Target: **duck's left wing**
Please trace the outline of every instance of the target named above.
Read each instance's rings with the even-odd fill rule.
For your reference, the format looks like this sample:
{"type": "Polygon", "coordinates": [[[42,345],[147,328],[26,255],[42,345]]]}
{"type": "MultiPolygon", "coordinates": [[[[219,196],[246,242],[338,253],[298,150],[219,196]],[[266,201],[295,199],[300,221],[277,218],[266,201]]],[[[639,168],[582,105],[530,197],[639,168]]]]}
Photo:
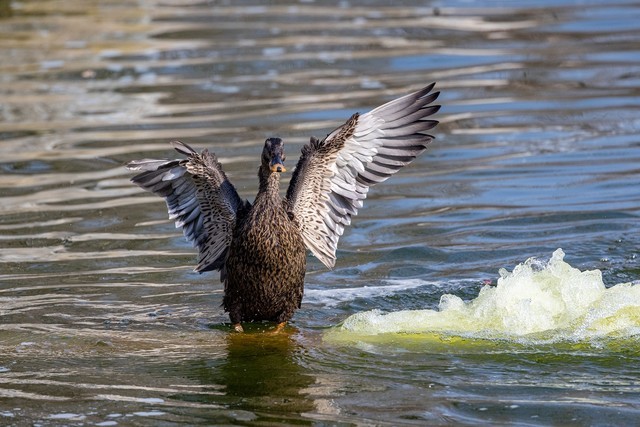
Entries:
{"type": "Polygon", "coordinates": [[[437,112],[441,106],[430,104],[438,98],[439,92],[431,92],[435,83],[418,91],[392,101],[362,115],[356,113],[343,125],[332,132],[322,141],[313,138],[302,150],[302,154],[294,172],[287,193],[287,205],[299,227],[306,246],[329,269],[335,264],[337,243],[346,226],[361,207],[370,187],[386,180],[424,151],[433,138],[425,132],[435,127],[438,121],[425,119],[437,112]]]}

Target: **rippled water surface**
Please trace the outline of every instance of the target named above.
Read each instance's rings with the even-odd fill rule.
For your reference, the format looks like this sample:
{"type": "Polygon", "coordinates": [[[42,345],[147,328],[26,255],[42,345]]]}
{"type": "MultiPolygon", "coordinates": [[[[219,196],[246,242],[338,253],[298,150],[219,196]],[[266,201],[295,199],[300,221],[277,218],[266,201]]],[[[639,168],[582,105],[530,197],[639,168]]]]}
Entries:
{"type": "Polygon", "coordinates": [[[409,425],[482,424],[632,425],[640,418],[640,71],[640,8],[636,2],[557,1],[553,2],[329,2],[67,1],[0,1],[0,425],[409,425]],[[251,325],[246,334],[230,333],[217,274],[194,274],[195,252],[167,218],[164,202],[132,185],[123,164],[135,158],[175,156],[167,143],[174,138],[217,153],[242,196],[252,199],[257,187],[256,171],[263,139],[276,135],[286,140],[289,166],[310,135],[323,136],[356,111],[361,112],[434,81],[441,92],[436,140],[419,160],[373,191],[341,241],[335,270],[329,271],[310,257],[304,303],[283,335],[263,334],[269,325],[251,325]]]}

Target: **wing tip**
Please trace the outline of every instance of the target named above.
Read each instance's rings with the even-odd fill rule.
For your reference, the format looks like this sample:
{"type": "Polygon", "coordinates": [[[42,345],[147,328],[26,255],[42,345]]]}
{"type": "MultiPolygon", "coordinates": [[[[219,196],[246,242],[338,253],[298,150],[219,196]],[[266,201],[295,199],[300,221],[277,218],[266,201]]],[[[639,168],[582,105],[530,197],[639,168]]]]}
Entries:
{"type": "MultiPolygon", "coordinates": [[[[423,88],[422,90],[426,92],[426,93],[431,92],[431,90],[435,87],[437,82],[434,81],[423,88]]],[[[438,93],[440,92],[435,92],[438,93]]]]}
{"type": "Polygon", "coordinates": [[[127,162],[124,166],[127,170],[132,171],[138,171],[141,169],[143,160],[134,160],[127,162]]]}
{"type": "Polygon", "coordinates": [[[197,151],[187,144],[181,141],[177,140],[172,140],[169,144],[178,152],[187,156],[191,156],[198,153],[197,152],[197,151]]]}

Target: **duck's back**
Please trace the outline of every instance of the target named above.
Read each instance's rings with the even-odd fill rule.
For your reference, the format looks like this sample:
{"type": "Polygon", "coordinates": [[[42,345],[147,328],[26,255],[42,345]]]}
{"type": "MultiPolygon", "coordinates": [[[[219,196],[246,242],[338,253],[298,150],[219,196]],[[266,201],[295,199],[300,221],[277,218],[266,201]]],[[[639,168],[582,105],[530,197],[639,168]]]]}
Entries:
{"type": "Polygon", "coordinates": [[[289,320],[302,301],[306,263],[306,250],[298,228],[286,212],[281,200],[273,198],[259,198],[251,208],[239,216],[233,235],[225,268],[225,287],[224,308],[229,312],[232,323],[237,323],[245,321],[268,320],[280,323],[289,320]]]}

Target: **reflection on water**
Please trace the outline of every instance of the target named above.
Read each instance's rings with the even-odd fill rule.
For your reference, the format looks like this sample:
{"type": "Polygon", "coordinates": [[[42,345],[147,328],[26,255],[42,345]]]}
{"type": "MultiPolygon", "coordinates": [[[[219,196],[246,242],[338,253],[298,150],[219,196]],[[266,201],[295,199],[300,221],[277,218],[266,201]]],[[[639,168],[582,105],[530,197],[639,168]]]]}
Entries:
{"type": "Polygon", "coordinates": [[[313,402],[304,392],[314,381],[314,377],[305,372],[296,361],[295,353],[303,350],[288,332],[275,336],[259,332],[250,332],[246,334],[231,334],[226,337],[227,353],[223,359],[218,360],[207,358],[188,361],[180,372],[187,378],[198,381],[205,387],[219,388],[220,395],[199,395],[187,394],[175,397],[194,402],[216,404],[223,404],[225,408],[232,410],[241,420],[255,420],[260,416],[274,421],[283,422],[299,418],[301,414],[312,411],[315,407],[313,402]]]}
{"type": "MultiPolygon", "coordinates": [[[[638,416],[639,384],[636,285],[614,291],[615,285],[638,281],[640,157],[638,5],[634,2],[491,2],[381,2],[228,2],[91,0],[82,2],[0,0],[0,317],[0,424],[60,425],[331,424],[634,424],[638,416]],[[435,143],[413,165],[371,192],[365,206],[341,240],[336,268],[330,272],[310,258],[306,297],[287,334],[268,338],[257,329],[244,337],[230,334],[217,275],[192,273],[196,254],[166,217],[163,203],[132,186],[123,164],[134,158],[172,156],[168,141],[179,138],[196,147],[214,149],[243,197],[254,197],[260,144],[268,136],[282,136],[292,157],[311,135],[322,136],[349,117],[433,81],[438,81],[443,107],[435,143]],[[531,256],[543,258],[561,246],[567,263],[581,271],[602,271],[601,295],[620,294],[622,300],[587,306],[582,315],[599,323],[600,332],[627,325],[623,340],[581,334],[577,340],[517,341],[465,335],[385,334],[337,341],[323,340],[326,330],[375,309],[401,318],[407,309],[429,313],[431,325],[442,295],[449,294],[449,309],[459,314],[499,288],[481,291],[501,267],[510,270],[531,256]]],[[[388,317],[375,315],[385,328],[394,326],[388,317]]],[[[458,316],[442,327],[449,332],[458,324],[458,316]]],[[[542,299],[555,308],[561,298],[542,299]]],[[[542,320],[526,320],[522,330],[542,320]]],[[[579,331],[560,327],[558,335],[579,331]]]]}

